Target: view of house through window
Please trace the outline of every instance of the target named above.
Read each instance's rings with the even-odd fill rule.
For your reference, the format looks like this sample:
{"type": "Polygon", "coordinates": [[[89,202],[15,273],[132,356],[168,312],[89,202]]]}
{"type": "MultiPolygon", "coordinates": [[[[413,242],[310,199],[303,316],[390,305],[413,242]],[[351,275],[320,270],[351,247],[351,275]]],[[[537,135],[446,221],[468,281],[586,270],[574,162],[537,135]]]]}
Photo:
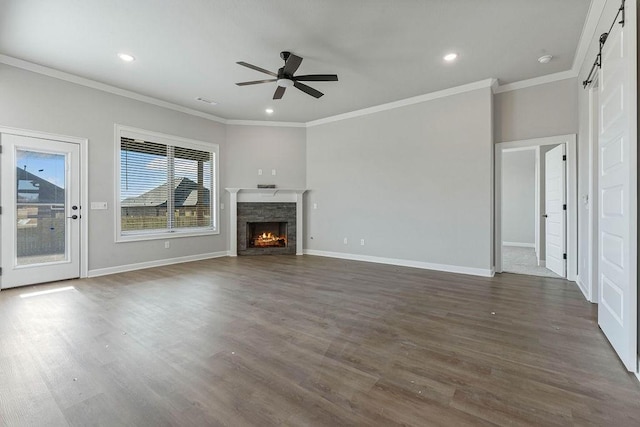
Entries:
{"type": "Polygon", "coordinates": [[[16,178],[17,182],[16,195],[16,265],[24,265],[63,261],[66,257],[66,221],[65,214],[66,192],[66,159],[64,154],[39,152],[20,148],[16,152],[16,178]]]}
{"type": "Polygon", "coordinates": [[[215,152],[175,145],[169,145],[137,139],[122,137],[120,147],[120,225],[122,235],[156,232],[211,230],[216,226],[214,205],[215,199],[215,152]]]}

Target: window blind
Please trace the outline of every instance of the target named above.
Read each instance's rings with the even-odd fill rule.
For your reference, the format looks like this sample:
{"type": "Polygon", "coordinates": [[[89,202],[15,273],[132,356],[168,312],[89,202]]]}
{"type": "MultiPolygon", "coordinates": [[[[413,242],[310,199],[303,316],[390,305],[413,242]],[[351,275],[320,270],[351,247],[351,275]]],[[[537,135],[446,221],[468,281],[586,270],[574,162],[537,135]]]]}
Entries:
{"type": "Polygon", "coordinates": [[[153,142],[122,137],[120,149],[120,195],[121,229],[122,234],[130,234],[169,231],[190,230],[206,228],[210,229],[215,225],[213,211],[215,192],[215,157],[213,152],[175,145],[161,144],[153,142]]]}

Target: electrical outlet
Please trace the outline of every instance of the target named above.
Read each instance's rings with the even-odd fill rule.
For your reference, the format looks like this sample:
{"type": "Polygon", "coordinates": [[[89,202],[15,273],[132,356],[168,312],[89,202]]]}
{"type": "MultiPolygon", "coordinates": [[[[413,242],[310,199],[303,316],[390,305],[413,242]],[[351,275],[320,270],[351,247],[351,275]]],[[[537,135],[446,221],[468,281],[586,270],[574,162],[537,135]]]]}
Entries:
{"type": "Polygon", "coordinates": [[[220,205],[220,209],[223,210],[225,209],[225,207],[224,203],[221,203],[220,205]]]}
{"type": "Polygon", "coordinates": [[[345,245],[348,244],[348,240],[346,236],[343,241],[343,242],[345,245]]]}
{"type": "Polygon", "coordinates": [[[318,207],[317,203],[313,203],[313,208],[315,211],[318,207]]]}
{"type": "Polygon", "coordinates": [[[261,175],[263,174],[263,170],[262,169],[258,169],[258,175],[262,176],[261,175]]]}
{"type": "Polygon", "coordinates": [[[271,176],[276,176],[276,169],[272,169],[271,174],[273,175],[271,176]]]}
{"type": "Polygon", "coordinates": [[[360,245],[364,246],[365,244],[365,239],[360,239],[360,245]]]}
{"type": "Polygon", "coordinates": [[[165,241],[164,244],[165,249],[169,249],[170,247],[170,243],[169,241],[165,241]]]}

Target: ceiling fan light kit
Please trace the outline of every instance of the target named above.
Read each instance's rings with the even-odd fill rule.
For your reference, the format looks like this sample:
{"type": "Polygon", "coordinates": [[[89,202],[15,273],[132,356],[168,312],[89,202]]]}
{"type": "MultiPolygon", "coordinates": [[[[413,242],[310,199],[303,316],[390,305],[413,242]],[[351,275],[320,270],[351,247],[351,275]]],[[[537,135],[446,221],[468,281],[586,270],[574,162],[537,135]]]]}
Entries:
{"type": "Polygon", "coordinates": [[[293,86],[295,82],[292,80],[287,78],[277,79],[277,85],[285,88],[293,86]]]}
{"type": "Polygon", "coordinates": [[[277,86],[273,99],[281,99],[285,92],[286,88],[293,86],[313,97],[319,98],[325,94],[305,84],[301,83],[303,81],[338,81],[338,76],[334,74],[320,74],[297,76],[294,75],[301,63],[303,59],[287,51],[280,52],[280,57],[285,61],[285,65],[275,73],[257,66],[241,61],[236,63],[249,68],[273,76],[272,79],[235,83],[239,86],[276,82],[277,86]]]}

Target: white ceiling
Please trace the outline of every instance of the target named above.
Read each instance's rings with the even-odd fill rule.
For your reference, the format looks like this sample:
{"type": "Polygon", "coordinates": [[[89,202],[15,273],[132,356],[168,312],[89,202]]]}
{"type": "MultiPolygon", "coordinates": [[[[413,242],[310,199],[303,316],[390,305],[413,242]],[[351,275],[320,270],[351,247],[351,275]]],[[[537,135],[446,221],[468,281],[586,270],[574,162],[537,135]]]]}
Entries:
{"type": "Polygon", "coordinates": [[[0,0],[0,53],[229,119],[305,122],[432,92],[489,78],[497,78],[504,84],[571,69],[589,7],[590,0],[174,0],[0,0]],[[245,61],[275,72],[283,63],[279,56],[281,50],[288,50],[305,59],[296,74],[337,73],[340,82],[309,82],[311,86],[326,94],[318,100],[290,87],[281,100],[272,100],[276,83],[239,87],[234,82],[265,79],[270,76],[236,65],[236,61],[245,61]],[[124,63],[115,55],[119,52],[129,52],[138,59],[132,63],[124,63]],[[448,52],[458,52],[459,58],[454,64],[445,64],[441,57],[448,52]],[[536,58],[551,53],[554,59],[544,66],[536,58]],[[220,104],[212,106],[196,101],[196,96],[211,99],[220,104]],[[263,112],[268,106],[276,111],[271,117],[263,112]]]}

